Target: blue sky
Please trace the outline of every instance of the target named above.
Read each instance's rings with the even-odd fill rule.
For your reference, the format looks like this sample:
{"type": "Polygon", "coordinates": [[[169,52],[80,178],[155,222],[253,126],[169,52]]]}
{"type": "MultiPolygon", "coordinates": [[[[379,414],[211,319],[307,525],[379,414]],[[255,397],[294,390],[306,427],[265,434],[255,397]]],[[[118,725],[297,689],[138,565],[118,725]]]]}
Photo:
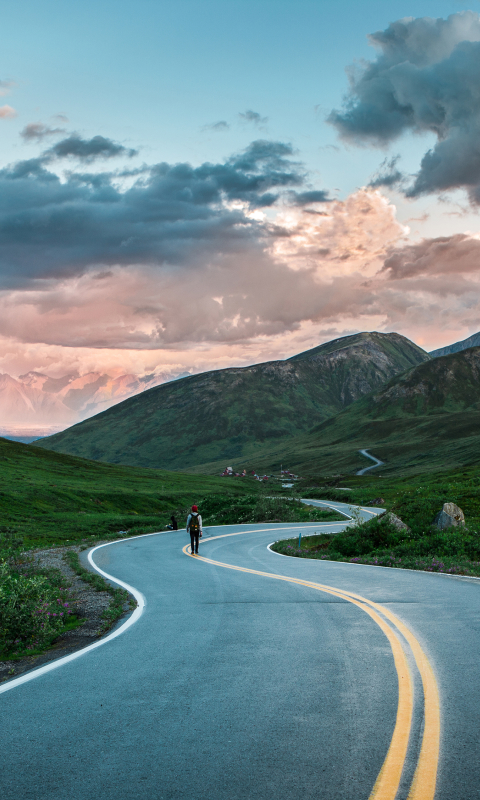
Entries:
{"type": "Polygon", "coordinates": [[[480,2],[472,3],[470,16],[458,2],[262,0],[83,0],[18,0],[3,8],[0,66],[0,129],[3,144],[0,165],[0,369],[17,374],[32,368],[58,375],[67,369],[142,372],[155,369],[177,373],[289,355],[332,337],[363,329],[396,330],[432,350],[480,329],[477,253],[480,197],[479,103],[480,2]],[[411,36],[398,58],[386,40],[403,25],[411,36]],[[353,63],[356,71],[348,111],[342,105],[349,86],[346,71],[353,63]],[[368,36],[379,31],[383,51],[370,46],[368,36]],[[384,166],[375,192],[368,185],[385,161],[384,166]],[[334,126],[326,121],[334,109],[340,112],[334,126]],[[395,86],[383,96],[382,80],[395,86]],[[187,310],[193,296],[197,318],[187,310]]]}
{"type": "MultiPolygon", "coordinates": [[[[293,143],[312,173],[313,181],[343,195],[366,183],[384,156],[377,151],[333,150],[331,146],[338,146],[338,136],[324,118],[332,108],[338,108],[347,87],[346,66],[374,55],[366,36],[405,16],[447,16],[462,9],[457,2],[418,0],[411,2],[323,0],[239,0],[114,0],[52,1],[17,0],[3,7],[0,74],[18,83],[8,102],[18,110],[18,117],[3,127],[2,163],[26,157],[35,151],[18,140],[18,133],[26,123],[66,114],[70,127],[89,137],[99,133],[140,149],[140,158],[151,161],[215,161],[240,149],[259,136],[293,143]],[[239,118],[247,110],[254,110],[269,121],[260,128],[239,118]],[[204,127],[223,120],[231,127],[218,132],[204,127]]],[[[409,137],[401,146],[407,169],[415,170],[428,136],[419,141],[409,137]]]]}

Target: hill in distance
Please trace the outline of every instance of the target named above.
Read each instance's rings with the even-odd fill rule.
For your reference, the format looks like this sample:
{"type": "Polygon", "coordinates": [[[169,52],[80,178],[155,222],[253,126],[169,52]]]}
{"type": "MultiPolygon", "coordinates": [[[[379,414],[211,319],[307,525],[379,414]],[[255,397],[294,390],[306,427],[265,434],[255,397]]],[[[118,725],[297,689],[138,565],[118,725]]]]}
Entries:
{"type": "Polygon", "coordinates": [[[430,352],[430,356],[434,358],[445,355],[447,355],[465,350],[474,347],[480,346],[480,332],[479,332],[472,335],[466,339],[430,352]]]}
{"type": "Polygon", "coordinates": [[[185,470],[207,462],[223,461],[224,465],[237,457],[253,459],[267,443],[278,443],[300,434],[336,415],[356,400],[378,388],[395,375],[431,359],[427,353],[400,334],[368,332],[337,339],[283,361],[273,361],[248,367],[218,370],[188,377],[150,389],[60,433],[37,442],[36,446],[87,458],[119,464],[180,470],[185,470]]]}
{"type": "Polygon", "coordinates": [[[371,474],[403,474],[479,464],[480,460],[480,346],[425,362],[392,379],[380,389],[358,400],[340,414],[316,427],[306,435],[293,438],[280,447],[267,449],[257,455],[258,468],[272,470],[278,468],[281,463],[303,474],[329,474],[356,470],[369,464],[357,451],[366,448],[386,464],[371,474]]]}

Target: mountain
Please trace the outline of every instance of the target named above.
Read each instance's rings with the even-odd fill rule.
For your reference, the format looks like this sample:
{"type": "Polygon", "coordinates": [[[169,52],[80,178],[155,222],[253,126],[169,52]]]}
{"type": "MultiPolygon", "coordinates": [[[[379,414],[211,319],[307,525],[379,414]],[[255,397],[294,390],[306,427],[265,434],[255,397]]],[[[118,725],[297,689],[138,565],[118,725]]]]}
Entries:
{"type": "Polygon", "coordinates": [[[106,374],[92,372],[81,376],[76,373],[65,375],[59,378],[53,378],[39,372],[31,371],[16,379],[5,373],[0,373],[0,435],[21,439],[30,439],[54,433],[109,407],[114,404],[131,396],[175,377],[167,373],[153,374],[142,377],[127,375],[113,378],[106,374]]]}
{"type": "MultiPolygon", "coordinates": [[[[257,453],[256,468],[263,471],[277,469],[281,463],[296,472],[315,474],[330,474],[356,470],[370,463],[357,452],[364,448],[386,463],[373,474],[382,474],[394,470],[396,474],[480,464],[480,347],[429,360],[395,377],[378,390],[358,400],[337,416],[316,427],[306,435],[295,437],[277,448],[267,448],[257,453]]],[[[209,465],[213,472],[216,465],[209,465]]]]}
{"type": "Polygon", "coordinates": [[[268,442],[274,443],[299,434],[337,414],[354,401],[382,385],[393,376],[430,358],[423,350],[399,334],[371,332],[340,338],[285,360],[268,362],[248,367],[223,369],[189,377],[153,388],[127,400],[63,432],[43,440],[38,445],[57,451],[114,463],[185,470],[200,464],[221,459],[228,462],[237,457],[251,457],[268,442]]]}
{"type": "Polygon", "coordinates": [[[479,332],[472,335],[466,339],[448,346],[430,352],[430,356],[433,358],[458,352],[474,347],[480,346],[480,332],[479,332]]]}

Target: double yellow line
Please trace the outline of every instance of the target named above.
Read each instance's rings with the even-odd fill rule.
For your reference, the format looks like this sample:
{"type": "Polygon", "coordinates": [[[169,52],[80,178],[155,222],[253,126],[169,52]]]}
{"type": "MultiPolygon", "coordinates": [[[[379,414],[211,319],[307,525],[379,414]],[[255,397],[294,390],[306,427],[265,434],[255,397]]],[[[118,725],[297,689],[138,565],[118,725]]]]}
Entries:
{"type": "MultiPolygon", "coordinates": [[[[192,554],[188,545],[182,549],[186,555],[216,566],[301,585],[324,592],[352,603],[369,615],[381,629],[389,641],[392,651],[398,678],[398,703],[395,727],[387,754],[368,800],[395,800],[406,758],[411,733],[414,701],[412,677],[407,659],[405,644],[399,636],[399,631],[410,647],[422,680],[424,701],[424,728],[421,749],[407,800],[434,800],[439,754],[440,730],[440,712],[438,686],[431,665],[419,642],[409,629],[388,609],[359,595],[329,586],[286,576],[240,567],[192,554]]],[[[209,540],[239,535],[244,532],[212,536],[209,540]]]]}

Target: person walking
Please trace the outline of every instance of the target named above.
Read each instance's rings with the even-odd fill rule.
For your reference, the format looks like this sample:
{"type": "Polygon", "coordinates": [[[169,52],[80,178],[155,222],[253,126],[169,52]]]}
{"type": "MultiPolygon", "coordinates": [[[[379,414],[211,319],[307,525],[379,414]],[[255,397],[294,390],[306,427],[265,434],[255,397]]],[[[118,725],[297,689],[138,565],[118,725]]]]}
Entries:
{"type": "Polygon", "coordinates": [[[199,539],[202,535],[202,519],[200,513],[199,515],[197,505],[192,505],[192,509],[188,516],[186,526],[187,531],[190,535],[191,541],[191,554],[198,554],[199,539]]]}

